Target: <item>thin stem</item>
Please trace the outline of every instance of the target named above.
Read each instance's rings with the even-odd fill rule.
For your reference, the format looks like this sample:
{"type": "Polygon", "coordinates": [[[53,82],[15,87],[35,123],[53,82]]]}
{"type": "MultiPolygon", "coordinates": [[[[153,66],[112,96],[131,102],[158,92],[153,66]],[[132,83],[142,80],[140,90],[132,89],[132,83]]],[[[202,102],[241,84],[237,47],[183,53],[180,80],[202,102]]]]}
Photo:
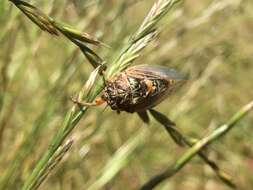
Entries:
{"type": "Polygon", "coordinates": [[[101,64],[102,60],[96,53],[87,46],[87,44],[97,45],[101,45],[106,46],[106,45],[90,35],[86,33],[77,30],[61,22],[57,21],[43,13],[41,10],[25,1],[21,0],[9,0],[26,15],[32,22],[38,26],[41,30],[46,31],[51,34],[56,36],[60,33],[64,35],[67,38],[73,43],[79,47],[80,49],[90,62],[93,67],[95,68],[101,64]],[[86,56],[88,55],[89,57],[86,56]]]}
{"type": "Polygon", "coordinates": [[[196,143],[195,145],[190,148],[174,163],[164,171],[161,173],[157,175],[152,178],[141,187],[140,190],[148,190],[152,189],[158,185],[166,179],[173,176],[179,171],[197,154],[204,148],[208,145],[217,140],[226,134],[242,119],[253,109],[253,99],[252,101],[243,107],[225,124],[219,127],[212,132],[212,133],[196,143]]]}
{"type": "MultiPolygon", "coordinates": [[[[39,178],[45,171],[46,166],[49,161],[54,155],[57,150],[61,145],[66,138],[76,126],[80,120],[86,112],[88,108],[86,107],[80,109],[76,106],[73,106],[66,116],[62,126],[58,132],[53,138],[47,150],[42,157],[37,163],[35,167],[30,176],[26,179],[24,184],[22,190],[29,190],[38,182],[39,178]]],[[[143,33],[141,37],[134,41],[130,41],[124,48],[118,59],[108,68],[109,74],[107,75],[112,75],[116,73],[121,71],[128,66],[138,57],[140,52],[148,45],[155,36],[156,32],[155,28],[158,22],[173,6],[158,6],[155,3],[151,11],[156,7],[156,11],[160,14],[159,19],[158,20],[155,14],[149,18],[149,22],[145,22],[144,26],[152,21],[152,27],[148,27],[143,33]]],[[[25,7],[29,11],[33,11],[31,15],[33,19],[32,20],[44,30],[51,29],[51,26],[55,26],[51,19],[40,13],[36,7],[30,5],[25,7]]],[[[100,77],[86,97],[85,94],[82,90],[79,94],[80,99],[84,99],[85,101],[90,102],[94,100],[96,96],[100,93],[104,86],[103,80],[100,77]]],[[[62,28],[61,32],[69,38],[70,36],[72,42],[77,43],[81,50],[85,50],[86,46],[81,46],[81,41],[75,37],[78,32],[74,32],[70,30],[66,32],[62,28]]],[[[166,4],[175,1],[171,0],[158,0],[158,2],[162,2],[166,4]]],[[[21,1],[16,1],[12,0],[18,7],[19,3],[27,5],[28,4],[20,0],[21,1]]]]}
{"type": "MultiPolygon", "coordinates": [[[[164,126],[166,130],[175,142],[177,144],[180,146],[188,145],[186,146],[191,147],[199,140],[190,138],[182,134],[179,130],[175,128],[175,124],[169,120],[166,116],[161,113],[151,109],[150,112],[157,121],[164,126]]],[[[205,155],[204,151],[200,150],[202,151],[198,152],[198,156],[210,167],[223,182],[232,188],[236,188],[236,186],[234,182],[232,181],[231,176],[230,176],[219,168],[218,164],[211,160],[205,155]]]]}

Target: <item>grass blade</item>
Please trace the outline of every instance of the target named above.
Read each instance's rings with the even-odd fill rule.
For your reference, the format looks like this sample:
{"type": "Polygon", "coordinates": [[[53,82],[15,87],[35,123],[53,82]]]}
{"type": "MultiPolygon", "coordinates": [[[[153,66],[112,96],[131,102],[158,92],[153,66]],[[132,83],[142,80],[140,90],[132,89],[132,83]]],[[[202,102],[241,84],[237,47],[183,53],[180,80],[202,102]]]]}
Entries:
{"type": "Polygon", "coordinates": [[[227,133],[242,119],[253,109],[253,100],[244,106],[236,113],[232,117],[227,123],[219,127],[212,132],[212,133],[200,140],[193,146],[186,151],[179,159],[164,171],[161,173],[153,177],[140,188],[142,190],[148,190],[152,189],[158,185],[165,180],[173,176],[179,171],[197,154],[204,148],[213,142],[217,140],[227,133]]]}

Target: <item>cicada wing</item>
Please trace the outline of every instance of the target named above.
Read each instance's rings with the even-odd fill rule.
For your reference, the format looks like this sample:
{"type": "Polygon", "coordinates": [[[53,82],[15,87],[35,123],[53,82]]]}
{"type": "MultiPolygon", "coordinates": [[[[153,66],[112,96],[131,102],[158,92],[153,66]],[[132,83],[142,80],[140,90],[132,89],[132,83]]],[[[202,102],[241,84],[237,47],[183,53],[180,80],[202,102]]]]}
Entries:
{"type": "Polygon", "coordinates": [[[133,110],[137,111],[141,111],[149,109],[157,105],[180,86],[187,80],[186,77],[175,70],[167,67],[161,66],[142,65],[138,65],[136,66],[130,67],[125,71],[127,76],[130,78],[135,78],[143,81],[146,80],[152,81],[153,86],[152,89],[151,93],[140,103],[133,106],[133,110]]]}
{"type": "Polygon", "coordinates": [[[162,99],[166,98],[166,96],[175,90],[187,81],[187,77],[173,69],[163,66],[143,65],[138,65],[128,68],[126,71],[127,75],[132,77],[137,78],[144,80],[149,80],[166,81],[168,85],[166,89],[167,90],[162,90],[160,95],[161,95],[165,98],[160,98],[162,99]]]}
{"type": "Polygon", "coordinates": [[[182,74],[173,69],[163,66],[144,65],[136,65],[138,66],[129,67],[126,71],[128,75],[132,75],[138,78],[148,78],[161,79],[170,80],[181,81],[185,81],[187,80],[186,76],[185,76],[182,74]]]}

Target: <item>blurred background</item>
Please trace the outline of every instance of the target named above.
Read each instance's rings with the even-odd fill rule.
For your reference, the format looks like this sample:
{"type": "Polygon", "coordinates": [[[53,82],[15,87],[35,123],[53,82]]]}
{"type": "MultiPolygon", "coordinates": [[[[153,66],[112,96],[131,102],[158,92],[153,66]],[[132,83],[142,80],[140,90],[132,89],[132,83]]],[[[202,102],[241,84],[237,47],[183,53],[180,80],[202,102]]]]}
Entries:
{"type": "MultiPolygon", "coordinates": [[[[155,108],[170,117],[184,135],[201,138],[225,122],[243,105],[249,102],[253,96],[252,82],[253,78],[253,0],[186,0],[176,6],[160,23],[160,33],[157,39],[149,45],[135,63],[140,64],[165,65],[188,75],[190,79],[188,83],[155,108]]],[[[0,151],[0,189],[19,189],[24,180],[29,174],[35,163],[48,146],[51,138],[58,130],[65,115],[72,105],[69,97],[78,93],[93,69],[79,50],[64,37],[55,37],[43,32],[29,20],[15,7],[9,1],[0,1],[0,151]]],[[[68,138],[74,140],[74,144],[59,165],[52,171],[46,182],[42,184],[41,189],[69,190],[74,189],[136,189],[149,179],[179,158],[186,149],[179,147],[172,141],[163,128],[154,119],[148,127],[134,114],[123,113],[119,114],[104,106],[91,108],[68,138]]],[[[137,29],[155,1],[151,0],[54,0],[46,1],[38,0],[30,2],[50,16],[95,36],[105,43],[111,46],[111,50],[102,46],[93,50],[109,63],[115,59],[128,39],[137,29]]],[[[231,175],[240,189],[253,190],[253,147],[252,128],[253,116],[251,114],[244,119],[226,136],[213,144],[209,150],[209,156],[231,175]]],[[[199,158],[195,158],[173,178],[164,182],[156,189],[229,190],[199,158]]]]}

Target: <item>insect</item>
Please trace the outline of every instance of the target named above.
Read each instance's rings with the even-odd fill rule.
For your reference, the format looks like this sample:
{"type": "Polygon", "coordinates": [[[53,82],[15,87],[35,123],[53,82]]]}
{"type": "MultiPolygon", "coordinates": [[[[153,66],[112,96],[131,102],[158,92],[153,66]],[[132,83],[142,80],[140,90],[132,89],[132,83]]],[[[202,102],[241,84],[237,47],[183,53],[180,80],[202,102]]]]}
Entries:
{"type": "Polygon", "coordinates": [[[162,66],[138,65],[127,68],[125,71],[124,71],[112,77],[105,81],[105,87],[100,97],[96,98],[95,102],[91,103],[85,103],[74,100],[73,101],[81,106],[90,106],[99,105],[105,102],[110,106],[112,110],[116,110],[117,112],[124,111],[131,113],[137,112],[138,114],[144,122],[148,122],[149,120],[148,116],[146,111],[152,108],[157,105],[165,99],[169,94],[186,81],[186,79],[183,75],[172,69],[162,66]]]}

